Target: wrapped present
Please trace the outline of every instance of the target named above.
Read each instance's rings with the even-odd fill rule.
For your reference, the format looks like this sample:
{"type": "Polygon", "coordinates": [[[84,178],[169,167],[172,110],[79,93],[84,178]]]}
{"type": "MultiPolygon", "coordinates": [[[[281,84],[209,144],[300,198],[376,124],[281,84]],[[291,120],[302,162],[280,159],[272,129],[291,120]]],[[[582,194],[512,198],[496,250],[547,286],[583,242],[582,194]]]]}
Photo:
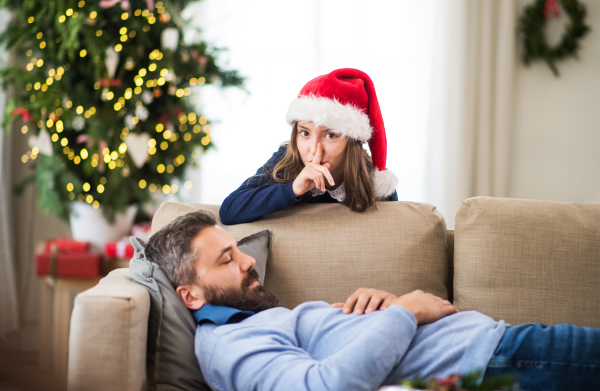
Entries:
{"type": "Polygon", "coordinates": [[[71,238],[61,238],[57,239],[48,239],[45,243],[44,249],[47,254],[53,251],[58,251],[62,253],[84,253],[90,251],[90,243],[88,242],[78,241],[71,238]]]}
{"type": "MultiPolygon", "coordinates": [[[[121,258],[129,260],[134,254],[134,248],[130,243],[128,237],[125,237],[118,241],[106,242],[104,249],[104,256],[108,258],[121,258]]],[[[145,242],[147,242],[151,235],[151,223],[147,222],[134,225],[132,228],[132,235],[140,238],[145,242]]]]}
{"type": "Polygon", "coordinates": [[[147,243],[150,238],[151,234],[151,223],[149,222],[144,222],[146,223],[141,223],[137,224],[132,227],[132,235],[138,237],[147,243]]]}
{"type": "Polygon", "coordinates": [[[104,250],[104,255],[109,258],[126,258],[128,259],[134,256],[134,249],[127,238],[121,240],[116,242],[106,242],[104,250]]]}
{"type": "Polygon", "coordinates": [[[62,277],[85,278],[91,278],[100,276],[102,259],[100,254],[88,252],[64,252],[53,251],[51,252],[41,252],[36,254],[36,275],[41,276],[50,275],[62,277]]]}

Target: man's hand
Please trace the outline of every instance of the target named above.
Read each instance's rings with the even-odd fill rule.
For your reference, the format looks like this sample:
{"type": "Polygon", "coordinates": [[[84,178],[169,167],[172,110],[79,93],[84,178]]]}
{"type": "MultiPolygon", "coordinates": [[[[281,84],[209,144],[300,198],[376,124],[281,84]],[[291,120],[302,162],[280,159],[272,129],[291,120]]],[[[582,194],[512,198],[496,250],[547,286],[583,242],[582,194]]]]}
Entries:
{"type": "Polygon", "coordinates": [[[292,188],[295,196],[297,197],[316,187],[323,192],[326,190],[326,181],[332,186],[336,185],[329,170],[331,164],[327,163],[321,165],[322,151],[320,144],[318,144],[316,153],[311,163],[308,163],[293,182],[292,188]]]}
{"type": "Polygon", "coordinates": [[[421,325],[434,322],[445,316],[459,312],[457,308],[448,301],[440,298],[432,294],[424,292],[420,290],[416,290],[393,300],[391,304],[394,304],[402,306],[406,308],[414,314],[418,325],[421,325]]]}
{"type": "Polygon", "coordinates": [[[345,303],[336,303],[332,304],[333,308],[343,308],[342,312],[349,315],[353,310],[355,315],[367,314],[379,309],[383,310],[389,306],[397,296],[387,292],[375,289],[359,288],[347,299],[345,303]]]}

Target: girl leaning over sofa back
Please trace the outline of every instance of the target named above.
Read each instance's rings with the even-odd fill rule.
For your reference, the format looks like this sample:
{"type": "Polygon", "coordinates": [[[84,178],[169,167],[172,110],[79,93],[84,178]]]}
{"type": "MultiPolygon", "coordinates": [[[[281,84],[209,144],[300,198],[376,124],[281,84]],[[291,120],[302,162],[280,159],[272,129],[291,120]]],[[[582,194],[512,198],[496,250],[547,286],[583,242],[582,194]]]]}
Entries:
{"type": "Polygon", "coordinates": [[[314,203],[342,203],[355,212],[363,212],[377,201],[397,201],[396,185],[398,180],[393,173],[385,168],[387,149],[385,130],[373,83],[367,74],[359,70],[346,68],[337,70],[313,79],[304,86],[295,100],[290,105],[285,119],[292,127],[290,141],[282,145],[262,167],[224,200],[220,210],[220,219],[225,224],[236,224],[254,221],[265,215],[283,210],[299,202],[314,203]],[[371,157],[362,146],[366,141],[369,145],[371,157]]]}

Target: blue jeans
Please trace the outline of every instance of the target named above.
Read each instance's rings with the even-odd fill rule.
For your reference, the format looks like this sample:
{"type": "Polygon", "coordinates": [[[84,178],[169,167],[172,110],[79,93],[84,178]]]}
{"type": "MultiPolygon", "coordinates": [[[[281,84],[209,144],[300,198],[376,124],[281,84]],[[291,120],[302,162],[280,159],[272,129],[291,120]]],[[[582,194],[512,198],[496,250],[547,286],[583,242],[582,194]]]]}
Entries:
{"type": "Polygon", "coordinates": [[[484,378],[512,373],[519,377],[519,383],[521,391],[542,390],[546,391],[557,390],[600,390],[600,329],[579,327],[567,324],[548,326],[541,324],[525,324],[508,328],[488,365],[484,378]]]}

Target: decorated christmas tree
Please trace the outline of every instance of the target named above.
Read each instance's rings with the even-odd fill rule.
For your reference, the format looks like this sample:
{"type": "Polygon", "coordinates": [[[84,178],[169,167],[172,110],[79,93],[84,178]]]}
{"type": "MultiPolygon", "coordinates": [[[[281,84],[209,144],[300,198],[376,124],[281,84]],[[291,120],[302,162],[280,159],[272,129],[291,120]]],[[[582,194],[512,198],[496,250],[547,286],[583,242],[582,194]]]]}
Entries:
{"type": "Polygon", "coordinates": [[[153,192],[177,193],[182,186],[191,187],[190,181],[182,183],[185,167],[195,164],[201,152],[211,147],[210,121],[196,110],[191,98],[201,85],[218,82],[221,86],[240,86],[243,81],[236,71],[223,69],[216,64],[217,50],[203,42],[185,43],[182,38],[185,24],[180,12],[191,0],[154,1],[150,0],[2,0],[2,6],[13,10],[13,18],[0,39],[15,56],[14,64],[1,70],[0,76],[5,86],[13,85],[13,96],[6,108],[3,124],[6,130],[14,121],[19,121],[20,131],[28,135],[30,150],[20,159],[31,166],[34,174],[27,180],[36,182],[39,203],[43,209],[67,220],[70,203],[78,201],[86,202],[101,209],[110,222],[118,212],[133,204],[142,204],[150,200],[153,192]]]}

